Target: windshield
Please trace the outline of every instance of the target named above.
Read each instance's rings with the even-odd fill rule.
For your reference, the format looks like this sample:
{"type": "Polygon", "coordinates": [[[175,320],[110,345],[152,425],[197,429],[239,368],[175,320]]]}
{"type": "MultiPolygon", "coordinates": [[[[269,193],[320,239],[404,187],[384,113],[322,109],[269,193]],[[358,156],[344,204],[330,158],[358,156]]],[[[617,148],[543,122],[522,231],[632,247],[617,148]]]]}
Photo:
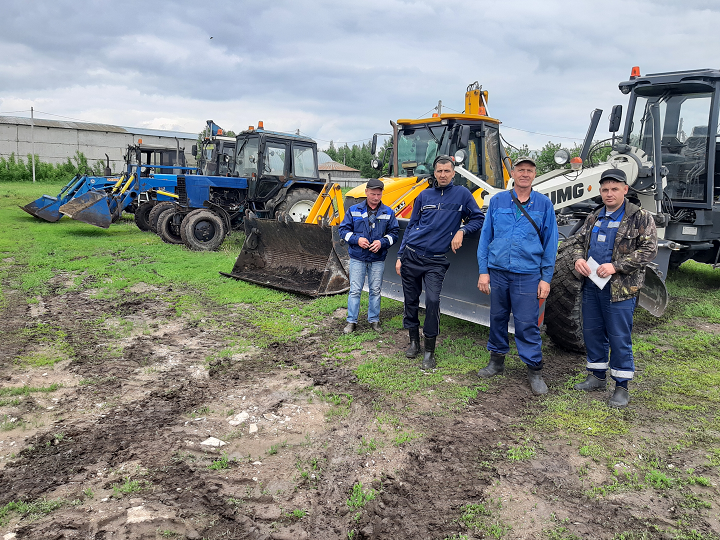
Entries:
{"type": "Polygon", "coordinates": [[[237,140],[238,152],[236,156],[235,173],[241,177],[250,177],[254,174],[257,174],[258,152],[258,138],[254,136],[254,138],[242,140],[237,140]]]}
{"type": "Polygon", "coordinates": [[[400,170],[396,172],[402,177],[407,176],[407,171],[401,167],[404,162],[417,162],[417,165],[412,175],[427,174],[433,173],[433,163],[438,153],[439,147],[446,130],[446,126],[435,126],[431,128],[425,126],[421,126],[416,128],[407,128],[400,132],[398,143],[398,165],[400,170]]]}
{"type": "Polygon", "coordinates": [[[641,148],[649,157],[653,156],[652,118],[649,108],[655,103],[659,103],[661,137],[662,163],[668,170],[666,193],[673,201],[704,202],[707,194],[707,172],[708,130],[711,101],[711,93],[696,93],[647,97],[637,96],[628,143],[641,148]]]}

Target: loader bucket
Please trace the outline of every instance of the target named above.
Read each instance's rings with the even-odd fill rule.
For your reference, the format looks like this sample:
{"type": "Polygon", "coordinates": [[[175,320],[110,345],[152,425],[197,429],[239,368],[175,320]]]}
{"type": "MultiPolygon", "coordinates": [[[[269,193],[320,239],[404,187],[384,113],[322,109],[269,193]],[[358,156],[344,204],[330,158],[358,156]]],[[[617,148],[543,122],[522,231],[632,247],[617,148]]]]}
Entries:
{"type": "Polygon", "coordinates": [[[49,222],[57,222],[63,215],[59,209],[62,204],[62,200],[57,197],[53,197],[48,195],[44,195],[29,204],[19,207],[33,216],[49,222]]]}
{"type": "Polygon", "coordinates": [[[231,273],[221,273],[226,276],[277,289],[302,294],[313,297],[343,293],[349,291],[348,258],[347,245],[340,239],[336,227],[329,228],[311,224],[260,219],[250,216],[245,216],[246,239],[231,273]]]}
{"type": "Polygon", "coordinates": [[[99,191],[90,191],[73,199],[60,207],[60,211],[64,214],[73,219],[104,228],[109,228],[112,221],[112,216],[109,205],[109,201],[106,193],[99,191]]]}

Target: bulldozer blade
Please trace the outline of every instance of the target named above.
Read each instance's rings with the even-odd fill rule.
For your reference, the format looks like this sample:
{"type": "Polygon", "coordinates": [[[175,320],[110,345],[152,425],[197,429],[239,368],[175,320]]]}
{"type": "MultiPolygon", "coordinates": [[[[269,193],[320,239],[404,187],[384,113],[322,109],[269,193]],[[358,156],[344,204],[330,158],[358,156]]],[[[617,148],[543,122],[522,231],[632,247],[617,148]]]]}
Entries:
{"type": "Polygon", "coordinates": [[[63,215],[59,209],[62,203],[63,202],[56,197],[52,197],[44,194],[43,196],[28,204],[20,207],[22,209],[33,216],[49,222],[56,222],[61,219],[63,215]]]}
{"type": "Polygon", "coordinates": [[[90,191],[73,199],[60,207],[60,211],[64,214],[73,219],[104,228],[109,228],[112,221],[112,215],[110,211],[108,197],[104,192],[96,191],[90,191]]]}
{"type": "Polygon", "coordinates": [[[659,317],[664,313],[668,303],[668,293],[664,283],[654,268],[646,265],[644,284],[640,291],[638,302],[640,306],[644,308],[654,316],[659,317]]]}
{"type": "Polygon", "coordinates": [[[231,273],[221,273],[226,276],[277,289],[302,294],[313,297],[343,293],[349,290],[348,258],[347,245],[340,239],[336,227],[327,228],[312,224],[259,219],[251,216],[245,216],[246,239],[231,273]]]}

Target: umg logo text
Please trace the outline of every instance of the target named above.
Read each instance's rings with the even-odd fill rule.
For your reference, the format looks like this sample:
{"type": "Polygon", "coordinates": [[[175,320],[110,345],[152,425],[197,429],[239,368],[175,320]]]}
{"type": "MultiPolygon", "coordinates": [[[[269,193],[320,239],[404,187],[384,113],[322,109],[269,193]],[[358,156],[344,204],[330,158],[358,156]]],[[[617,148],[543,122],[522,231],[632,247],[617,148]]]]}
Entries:
{"type": "Polygon", "coordinates": [[[552,191],[548,194],[553,204],[554,205],[561,204],[564,202],[581,198],[585,191],[583,182],[579,182],[579,183],[552,191]]]}

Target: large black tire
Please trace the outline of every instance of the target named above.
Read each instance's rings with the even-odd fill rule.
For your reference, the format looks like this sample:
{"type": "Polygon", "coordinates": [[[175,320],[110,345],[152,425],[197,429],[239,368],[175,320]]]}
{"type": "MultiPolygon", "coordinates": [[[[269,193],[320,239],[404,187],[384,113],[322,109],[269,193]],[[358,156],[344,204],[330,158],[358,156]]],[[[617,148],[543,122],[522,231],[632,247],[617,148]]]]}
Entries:
{"type": "Polygon", "coordinates": [[[180,231],[183,242],[190,249],[196,251],[212,251],[217,250],[224,240],[227,233],[224,223],[220,216],[209,210],[203,209],[199,209],[191,212],[184,218],[180,231]]]}
{"type": "Polygon", "coordinates": [[[157,225],[157,233],[164,242],[171,244],[182,244],[183,242],[180,232],[180,228],[182,227],[182,220],[180,223],[176,223],[176,215],[180,216],[176,209],[172,208],[165,211],[159,217],[157,225]]]}
{"type": "Polygon", "coordinates": [[[299,222],[304,222],[308,215],[310,210],[318,197],[319,193],[307,188],[297,188],[290,191],[283,202],[278,205],[275,209],[275,214],[287,214],[292,221],[299,222]]]}
{"type": "Polygon", "coordinates": [[[582,305],[582,280],[573,274],[574,264],[571,247],[573,240],[562,242],[559,248],[549,296],[546,302],[544,321],[546,326],[546,333],[556,345],[568,351],[584,353],[585,349],[583,334],[582,305]]]}
{"type": "Polygon", "coordinates": [[[149,218],[151,210],[155,207],[155,202],[147,202],[140,205],[134,214],[134,220],[137,227],[142,231],[151,231],[150,227],[149,218]]]}
{"type": "Polygon", "coordinates": [[[174,203],[167,201],[162,201],[154,205],[150,212],[148,216],[148,223],[151,231],[157,233],[157,225],[159,217],[163,212],[169,209],[174,208],[174,203]]]}

